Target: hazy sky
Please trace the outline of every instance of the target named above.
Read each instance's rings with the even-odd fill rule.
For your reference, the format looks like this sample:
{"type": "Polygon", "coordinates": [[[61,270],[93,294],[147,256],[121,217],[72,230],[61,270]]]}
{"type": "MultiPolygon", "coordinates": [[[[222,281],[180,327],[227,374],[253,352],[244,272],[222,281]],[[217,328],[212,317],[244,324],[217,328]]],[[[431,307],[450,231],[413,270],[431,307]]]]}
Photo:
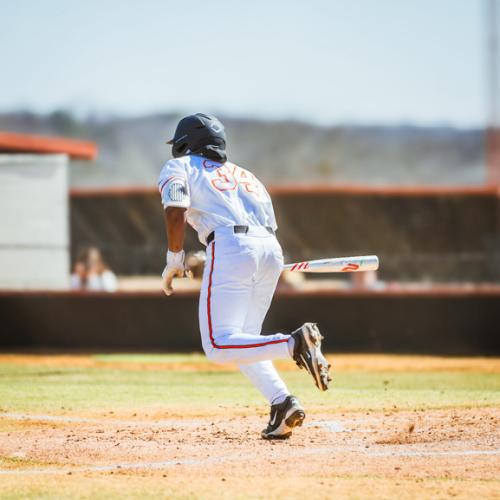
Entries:
{"type": "Polygon", "coordinates": [[[486,115],[484,65],[483,0],[477,0],[251,0],[178,1],[160,0],[1,0],[0,61],[0,111],[27,108],[42,111],[65,108],[88,111],[134,114],[175,111],[189,112],[204,111],[269,118],[292,118],[328,124],[341,122],[398,123],[480,125],[486,115]]]}

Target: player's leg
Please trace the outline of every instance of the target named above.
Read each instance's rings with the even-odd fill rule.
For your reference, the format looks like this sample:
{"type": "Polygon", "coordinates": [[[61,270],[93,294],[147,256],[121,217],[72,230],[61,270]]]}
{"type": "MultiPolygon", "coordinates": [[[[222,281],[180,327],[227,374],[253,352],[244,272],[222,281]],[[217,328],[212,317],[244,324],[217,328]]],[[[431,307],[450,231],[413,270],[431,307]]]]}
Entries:
{"type": "Polygon", "coordinates": [[[270,404],[277,403],[282,403],[290,393],[285,384],[277,372],[271,360],[267,360],[254,363],[238,365],[240,370],[263,395],[268,400],[270,404]]]}
{"type": "MultiPolygon", "coordinates": [[[[254,280],[251,299],[242,331],[259,337],[262,332],[262,325],[271,303],[282,269],[282,257],[278,247],[275,252],[268,252],[254,280]]],[[[266,360],[255,363],[239,365],[241,372],[247,376],[254,386],[258,388],[271,405],[282,403],[291,394],[276,370],[271,360],[266,360]]]]}
{"type": "MultiPolygon", "coordinates": [[[[289,347],[293,358],[299,367],[304,368],[311,374],[319,390],[327,390],[330,379],[328,371],[330,367],[321,350],[321,342],[323,338],[316,324],[306,323],[291,334],[289,341],[289,347]]],[[[261,269],[258,273],[263,285],[255,288],[254,300],[261,308],[265,315],[269,307],[279,277],[283,267],[283,258],[281,248],[276,238],[269,238],[266,242],[266,256],[261,262],[261,269]]]]}
{"type": "MultiPolygon", "coordinates": [[[[245,364],[239,364],[240,370],[264,396],[271,405],[282,403],[290,393],[286,385],[277,372],[271,360],[266,360],[253,363],[245,364]]],[[[254,291],[244,326],[244,331],[257,336],[261,335],[262,324],[269,308],[270,300],[267,305],[258,297],[259,293],[254,291]]],[[[276,283],[268,288],[273,294],[276,283]]]]}
{"type": "MultiPolygon", "coordinates": [[[[269,421],[267,427],[260,433],[264,439],[285,439],[291,436],[293,428],[302,425],[305,416],[305,412],[298,399],[291,394],[270,360],[256,363],[239,365],[240,369],[261,392],[268,400],[271,408],[269,421]]],[[[260,269],[256,276],[252,297],[252,302],[248,310],[244,328],[245,332],[261,335],[263,321],[269,309],[283,265],[281,250],[275,240],[270,239],[267,244],[268,250],[260,264],[260,269]]]]}
{"type": "MultiPolygon", "coordinates": [[[[271,409],[268,425],[261,433],[262,437],[266,439],[287,439],[292,433],[293,428],[301,425],[305,417],[305,412],[297,398],[291,395],[286,385],[277,372],[271,360],[247,364],[240,364],[239,369],[264,396],[268,400],[271,409]]],[[[247,318],[249,322],[245,324],[245,331],[260,335],[263,320],[270,304],[265,306],[263,302],[254,301],[249,309],[247,318]]],[[[271,290],[274,291],[275,284],[271,290]]]]}
{"type": "Polygon", "coordinates": [[[248,307],[251,301],[254,282],[260,256],[259,248],[255,249],[236,240],[226,238],[212,243],[207,250],[207,258],[200,296],[199,316],[203,347],[209,359],[221,363],[252,363],[258,361],[291,357],[287,343],[290,336],[279,333],[265,337],[259,337],[245,332],[243,328],[247,315],[248,307]]]}
{"type": "MultiPolygon", "coordinates": [[[[244,364],[267,360],[293,358],[299,366],[305,367],[314,378],[319,389],[326,390],[328,386],[328,367],[321,351],[321,335],[315,325],[307,323],[290,335],[278,334],[260,337],[247,333],[243,329],[256,278],[262,267],[263,256],[269,254],[270,248],[244,237],[240,240],[224,238],[214,241],[209,247],[200,297],[199,317],[203,348],[208,358],[215,362],[244,364]]],[[[271,249],[272,259],[276,259],[276,252],[281,252],[277,241],[271,249]]],[[[266,300],[272,300],[270,294],[266,300]]]]}

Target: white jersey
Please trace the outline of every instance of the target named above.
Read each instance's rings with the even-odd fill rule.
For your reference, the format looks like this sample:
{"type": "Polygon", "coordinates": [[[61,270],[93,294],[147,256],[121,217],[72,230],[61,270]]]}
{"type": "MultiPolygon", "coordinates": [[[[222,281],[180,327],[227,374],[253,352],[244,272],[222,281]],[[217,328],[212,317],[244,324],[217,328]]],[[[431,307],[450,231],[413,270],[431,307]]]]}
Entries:
{"type": "Polygon", "coordinates": [[[276,230],[277,226],[270,196],[261,182],[250,172],[230,162],[221,163],[199,156],[189,155],[168,161],[161,170],[158,185],[164,207],[181,207],[187,209],[187,221],[197,232],[200,241],[205,244],[207,236],[217,228],[237,225],[266,226],[276,230]]]}

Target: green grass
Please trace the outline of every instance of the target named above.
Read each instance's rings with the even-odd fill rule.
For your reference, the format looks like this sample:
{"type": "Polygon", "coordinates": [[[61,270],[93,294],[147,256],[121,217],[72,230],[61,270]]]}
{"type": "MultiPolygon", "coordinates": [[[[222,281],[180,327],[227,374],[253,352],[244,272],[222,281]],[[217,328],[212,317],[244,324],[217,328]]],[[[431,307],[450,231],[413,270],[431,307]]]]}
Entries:
{"type": "Polygon", "coordinates": [[[108,362],[140,363],[151,364],[172,364],[183,363],[210,364],[210,363],[204,354],[199,353],[185,354],[168,354],[146,353],[135,354],[127,353],[121,354],[98,354],[92,355],[92,358],[99,361],[108,362]]]}
{"type": "MultiPolygon", "coordinates": [[[[11,469],[19,469],[20,467],[25,468],[29,466],[34,467],[46,467],[52,464],[51,462],[29,459],[18,457],[12,457],[0,456],[0,468],[4,470],[11,469]]],[[[54,465],[58,465],[55,462],[54,465]]]]}
{"type": "Polygon", "coordinates": [[[494,493],[497,483],[493,481],[462,480],[442,478],[428,478],[425,482],[416,482],[414,478],[387,478],[371,475],[359,475],[349,476],[319,473],[313,479],[309,477],[305,488],[302,484],[281,488],[282,495],[269,491],[255,480],[250,489],[242,490],[228,481],[223,488],[217,486],[218,481],[214,479],[212,489],[200,489],[194,477],[191,484],[172,485],[169,478],[153,477],[136,478],[128,476],[85,477],[65,476],[56,479],[33,477],[16,484],[11,480],[6,485],[0,485],[3,500],[28,500],[79,499],[92,500],[101,498],[123,500],[124,498],[145,500],[170,499],[188,499],[211,498],[219,499],[278,498],[335,498],[339,499],[390,498],[409,499],[458,497],[459,499],[482,498],[497,498],[494,493]],[[369,490],[370,494],[359,494],[369,490]]]}
{"type": "MultiPolygon", "coordinates": [[[[154,367],[155,363],[201,362],[200,355],[115,355],[111,356],[95,356],[97,360],[148,363],[148,370],[100,366],[88,368],[59,366],[0,364],[0,410],[12,412],[35,412],[52,413],[88,411],[117,411],[129,409],[161,409],[167,411],[185,408],[210,414],[220,412],[220,406],[238,408],[243,412],[249,407],[259,406],[267,411],[265,401],[242,375],[234,372],[186,371],[171,371],[154,367]]],[[[454,372],[343,372],[335,374],[331,390],[321,394],[314,386],[308,374],[298,370],[283,372],[283,377],[291,390],[310,408],[320,411],[383,409],[396,407],[401,409],[494,406],[500,405],[500,373],[454,372]]]]}

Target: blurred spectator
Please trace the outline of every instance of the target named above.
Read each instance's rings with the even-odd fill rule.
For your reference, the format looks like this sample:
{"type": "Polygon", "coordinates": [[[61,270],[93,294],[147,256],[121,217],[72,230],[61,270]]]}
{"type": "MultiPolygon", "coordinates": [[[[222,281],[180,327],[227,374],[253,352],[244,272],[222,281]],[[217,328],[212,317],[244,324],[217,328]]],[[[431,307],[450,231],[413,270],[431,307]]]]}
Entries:
{"type": "Polygon", "coordinates": [[[117,291],[118,285],[117,277],[109,268],[105,262],[99,249],[94,247],[90,247],[81,252],[75,263],[73,273],[71,277],[71,288],[75,290],[83,290],[96,291],[113,292],[117,291]]]}
{"type": "Polygon", "coordinates": [[[195,252],[191,252],[187,254],[186,261],[186,269],[192,273],[192,277],[196,279],[201,279],[203,275],[204,266],[206,261],[206,253],[203,251],[199,251],[195,252]]]}
{"type": "Polygon", "coordinates": [[[299,272],[294,272],[286,270],[281,273],[278,283],[277,288],[280,289],[302,289],[306,281],[305,273],[299,272]]]}
{"type": "Polygon", "coordinates": [[[377,271],[365,271],[363,272],[357,272],[351,274],[351,284],[352,288],[361,290],[362,289],[380,289],[384,287],[384,283],[378,280],[377,271]]]}
{"type": "Polygon", "coordinates": [[[70,285],[71,289],[76,290],[86,289],[87,285],[87,267],[85,262],[79,259],[75,263],[73,268],[73,272],[70,279],[70,285]]]}

